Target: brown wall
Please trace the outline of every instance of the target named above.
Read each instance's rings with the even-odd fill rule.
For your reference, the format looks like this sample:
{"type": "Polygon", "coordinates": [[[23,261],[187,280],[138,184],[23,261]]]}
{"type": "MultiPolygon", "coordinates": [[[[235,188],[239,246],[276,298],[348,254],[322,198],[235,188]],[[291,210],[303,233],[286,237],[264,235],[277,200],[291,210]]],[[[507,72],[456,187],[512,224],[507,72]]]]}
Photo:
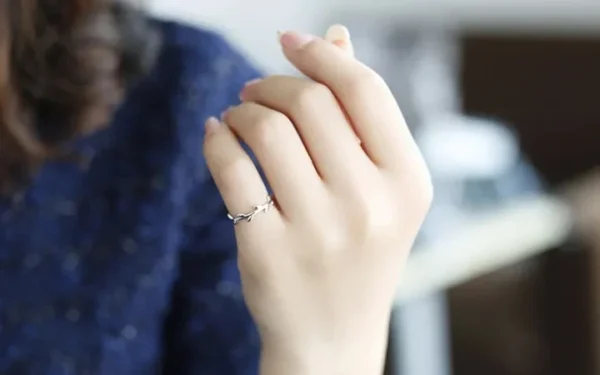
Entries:
{"type": "MultiPolygon", "coordinates": [[[[518,131],[524,151],[550,185],[563,183],[600,164],[600,38],[566,38],[533,36],[465,35],[464,40],[462,81],[465,112],[505,120],[518,131]]],[[[590,272],[596,272],[589,266],[590,253],[582,246],[571,244],[568,249],[558,249],[541,258],[502,270],[450,291],[450,300],[453,354],[456,375],[587,375],[595,373],[593,368],[590,305],[590,272]]]]}
{"type": "Polygon", "coordinates": [[[518,130],[525,151],[547,179],[553,183],[564,181],[600,163],[600,38],[558,38],[523,36],[488,36],[466,35],[464,41],[462,83],[464,98],[464,110],[471,114],[482,114],[506,120],[518,130]]]}

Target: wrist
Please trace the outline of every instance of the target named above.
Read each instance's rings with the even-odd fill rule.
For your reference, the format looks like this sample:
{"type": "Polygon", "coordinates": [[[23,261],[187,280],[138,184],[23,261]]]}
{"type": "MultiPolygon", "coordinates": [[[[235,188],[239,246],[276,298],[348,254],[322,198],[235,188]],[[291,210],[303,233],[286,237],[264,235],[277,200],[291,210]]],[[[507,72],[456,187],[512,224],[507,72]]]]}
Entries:
{"type": "Polygon", "coordinates": [[[387,339],[375,341],[365,341],[352,345],[354,349],[348,348],[347,344],[322,346],[306,345],[300,350],[292,350],[282,345],[262,345],[260,375],[382,375],[384,365],[387,339]]]}

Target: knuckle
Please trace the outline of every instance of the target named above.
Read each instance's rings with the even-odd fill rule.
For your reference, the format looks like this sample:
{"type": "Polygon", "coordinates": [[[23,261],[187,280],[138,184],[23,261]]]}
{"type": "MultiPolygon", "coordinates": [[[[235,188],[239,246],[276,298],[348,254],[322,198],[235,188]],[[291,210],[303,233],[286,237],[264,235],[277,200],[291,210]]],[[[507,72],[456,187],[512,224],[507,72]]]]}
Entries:
{"type": "Polygon", "coordinates": [[[268,146],[281,141],[282,136],[285,126],[289,121],[285,115],[275,111],[266,111],[258,117],[257,117],[254,124],[252,124],[254,136],[258,142],[264,146],[268,146]]]}
{"type": "Polygon", "coordinates": [[[339,263],[340,256],[343,256],[343,253],[351,249],[348,237],[342,237],[338,235],[339,231],[333,230],[328,233],[324,233],[324,231],[320,231],[315,240],[314,244],[309,251],[299,254],[300,258],[304,260],[305,266],[312,272],[326,274],[339,263]]]}
{"type": "Polygon", "coordinates": [[[250,160],[242,158],[233,158],[228,160],[220,162],[221,163],[217,162],[217,171],[218,179],[226,186],[236,186],[240,181],[243,177],[248,168],[252,167],[252,164],[250,160]]]}
{"type": "Polygon", "coordinates": [[[416,170],[418,171],[415,172],[411,182],[407,182],[406,186],[407,185],[413,187],[410,195],[410,199],[419,207],[427,209],[431,206],[434,198],[434,185],[430,174],[426,166],[424,165],[416,170]]]}
{"type": "Polygon", "coordinates": [[[308,57],[312,57],[317,56],[322,53],[322,47],[323,47],[321,43],[322,42],[317,39],[315,39],[307,44],[303,47],[301,48],[299,52],[303,55],[308,57]]]}
{"type": "Polygon", "coordinates": [[[337,253],[348,247],[348,237],[342,225],[334,225],[324,226],[322,225],[315,229],[315,240],[317,243],[321,253],[326,254],[337,253]]]}
{"type": "Polygon", "coordinates": [[[318,83],[312,83],[307,85],[301,89],[297,91],[294,101],[295,106],[301,109],[311,109],[315,108],[318,104],[324,101],[331,99],[333,95],[328,87],[322,84],[318,83]]]}
{"type": "Polygon", "coordinates": [[[379,193],[377,194],[361,194],[355,197],[353,206],[352,219],[353,223],[352,232],[355,237],[355,241],[360,241],[365,242],[371,239],[380,237],[383,234],[394,232],[393,227],[397,219],[394,205],[390,204],[391,200],[385,198],[389,195],[379,193]]]}
{"type": "Polygon", "coordinates": [[[387,89],[387,85],[383,78],[371,68],[366,67],[363,69],[361,69],[359,73],[352,79],[348,85],[350,90],[354,92],[364,92],[365,90],[382,89],[387,89]]]}
{"type": "Polygon", "coordinates": [[[414,154],[407,164],[402,164],[402,168],[396,169],[391,174],[391,181],[398,191],[403,192],[401,197],[409,206],[418,209],[428,209],[434,201],[434,185],[430,171],[423,157],[418,153],[415,158],[414,154]]]}

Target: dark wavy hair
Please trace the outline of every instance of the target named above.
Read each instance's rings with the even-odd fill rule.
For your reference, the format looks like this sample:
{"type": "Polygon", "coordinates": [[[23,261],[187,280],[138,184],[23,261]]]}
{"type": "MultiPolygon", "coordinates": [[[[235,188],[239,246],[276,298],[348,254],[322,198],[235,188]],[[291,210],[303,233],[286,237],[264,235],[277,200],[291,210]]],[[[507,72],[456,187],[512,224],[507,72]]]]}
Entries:
{"type": "Polygon", "coordinates": [[[110,118],[130,85],[152,67],[160,41],[159,34],[140,10],[115,0],[0,0],[0,195],[10,193],[27,182],[44,162],[51,158],[63,157],[65,143],[98,129],[110,122],[110,118]]]}

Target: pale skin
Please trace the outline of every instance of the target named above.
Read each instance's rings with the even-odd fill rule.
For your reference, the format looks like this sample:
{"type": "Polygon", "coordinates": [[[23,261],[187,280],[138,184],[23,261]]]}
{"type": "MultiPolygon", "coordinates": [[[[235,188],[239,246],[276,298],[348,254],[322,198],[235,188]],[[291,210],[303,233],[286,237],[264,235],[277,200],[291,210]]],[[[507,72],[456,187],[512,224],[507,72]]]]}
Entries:
{"type": "Polygon", "coordinates": [[[264,201],[268,191],[256,167],[240,144],[239,139],[249,145],[259,162],[273,191],[276,203],[270,210],[260,213],[250,222],[242,221],[235,226],[239,254],[238,258],[245,298],[262,338],[261,375],[378,375],[382,373],[389,320],[395,290],[409,251],[428,210],[433,196],[429,173],[392,94],[379,75],[354,58],[346,30],[339,27],[323,38],[291,32],[281,33],[280,40],[284,55],[307,79],[273,75],[248,84],[241,92],[242,104],[225,111],[220,122],[214,118],[208,119],[204,150],[208,166],[230,213],[245,213],[264,201]]]}

